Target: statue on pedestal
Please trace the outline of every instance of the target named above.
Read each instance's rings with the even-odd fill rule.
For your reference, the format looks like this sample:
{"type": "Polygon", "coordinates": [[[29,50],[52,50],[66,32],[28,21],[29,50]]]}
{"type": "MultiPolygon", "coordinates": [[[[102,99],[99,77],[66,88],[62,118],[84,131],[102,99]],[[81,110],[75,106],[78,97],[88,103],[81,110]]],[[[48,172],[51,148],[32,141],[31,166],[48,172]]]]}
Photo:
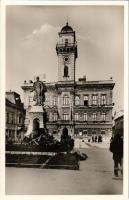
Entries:
{"type": "Polygon", "coordinates": [[[45,101],[45,93],[47,90],[46,86],[43,82],[39,80],[39,77],[36,77],[36,80],[33,85],[34,95],[33,100],[37,102],[36,103],[35,105],[43,105],[43,104],[45,101]]]}

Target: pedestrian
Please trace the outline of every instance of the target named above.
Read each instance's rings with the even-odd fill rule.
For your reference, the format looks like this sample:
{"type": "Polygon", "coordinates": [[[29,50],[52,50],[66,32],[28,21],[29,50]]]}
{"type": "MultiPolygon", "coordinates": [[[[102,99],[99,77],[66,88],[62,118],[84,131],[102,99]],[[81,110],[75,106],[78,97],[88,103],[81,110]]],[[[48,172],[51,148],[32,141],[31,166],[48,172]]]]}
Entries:
{"type": "Polygon", "coordinates": [[[97,142],[97,136],[95,136],[95,142],[97,142]]]}
{"type": "Polygon", "coordinates": [[[92,141],[94,144],[94,136],[92,136],[92,141]]]}
{"type": "Polygon", "coordinates": [[[110,138],[110,144],[113,140],[113,137],[110,138]]]}
{"type": "Polygon", "coordinates": [[[102,136],[100,134],[98,137],[98,143],[102,142],[102,136]]]}
{"type": "Polygon", "coordinates": [[[117,133],[111,141],[110,146],[110,150],[113,154],[114,166],[114,173],[115,177],[116,177],[120,176],[118,175],[119,167],[120,165],[120,170],[122,175],[123,173],[122,165],[123,163],[123,141],[122,137],[120,133],[117,133]]]}

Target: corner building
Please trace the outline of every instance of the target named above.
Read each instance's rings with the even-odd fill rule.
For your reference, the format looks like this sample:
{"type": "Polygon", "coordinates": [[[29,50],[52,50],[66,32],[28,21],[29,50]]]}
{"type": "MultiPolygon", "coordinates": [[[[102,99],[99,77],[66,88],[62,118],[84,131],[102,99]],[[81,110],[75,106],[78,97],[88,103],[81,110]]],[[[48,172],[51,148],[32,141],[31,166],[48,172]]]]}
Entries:
{"type": "Polygon", "coordinates": [[[6,143],[7,143],[11,140],[13,142],[18,142],[22,140],[24,136],[24,126],[25,114],[25,110],[19,94],[15,92],[11,91],[7,92],[6,93],[6,143]]]}
{"type": "MultiPolygon", "coordinates": [[[[87,81],[85,75],[83,78],[79,78],[78,81],[75,81],[76,61],[78,56],[76,36],[71,26],[70,27],[67,22],[66,24],[59,33],[59,40],[56,46],[56,51],[58,58],[58,82],[50,83],[46,83],[47,88],[45,105],[48,117],[47,127],[50,133],[60,135],[64,130],[73,136],[83,135],[84,136],[96,134],[102,134],[108,137],[112,131],[112,113],[113,105],[112,98],[114,85],[115,85],[112,79],[108,80],[92,81],[87,81]]],[[[33,81],[26,82],[21,86],[24,91],[24,103],[26,111],[26,119],[25,121],[27,129],[33,131],[35,126],[35,122],[37,119],[38,126],[43,129],[42,114],[42,109],[38,108],[34,106],[33,97],[33,93],[31,92],[33,85],[33,81]]]]}

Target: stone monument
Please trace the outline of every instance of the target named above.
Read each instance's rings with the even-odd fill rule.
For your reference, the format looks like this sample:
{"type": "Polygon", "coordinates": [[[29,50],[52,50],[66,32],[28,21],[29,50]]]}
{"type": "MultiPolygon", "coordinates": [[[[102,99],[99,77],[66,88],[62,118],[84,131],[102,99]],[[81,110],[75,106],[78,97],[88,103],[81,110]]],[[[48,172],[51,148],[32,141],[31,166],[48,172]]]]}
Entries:
{"type": "Polygon", "coordinates": [[[34,104],[30,106],[28,111],[29,121],[28,129],[27,130],[26,135],[30,135],[31,134],[32,136],[37,134],[40,131],[44,129],[46,129],[46,116],[47,114],[44,106],[45,98],[45,92],[47,92],[47,89],[45,83],[42,81],[40,81],[39,77],[36,77],[36,81],[34,82],[31,90],[29,91],[32,92],[33,92],[33,97],[32,97],[34,104]]]}
{"type": "Polygon", "coordinates": [[[37,102],[36,103],[35,105],[42,105],[43,107],[45,100],[45,92],[47,91],[46,86],[43,82],[39,80],[39,77],[36,77],[36,80],[33,85],[34,95],[33,100],[37,102]]]}

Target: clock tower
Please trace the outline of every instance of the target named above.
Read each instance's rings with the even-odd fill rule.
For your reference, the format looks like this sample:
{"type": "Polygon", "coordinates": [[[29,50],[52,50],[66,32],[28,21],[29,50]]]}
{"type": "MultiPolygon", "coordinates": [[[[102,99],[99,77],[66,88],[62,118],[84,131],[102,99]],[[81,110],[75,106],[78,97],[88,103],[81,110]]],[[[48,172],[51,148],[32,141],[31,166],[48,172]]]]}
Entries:
{"type": "Polygon", "coordinates": [[[77,56],[77,45],[76,41],[75,30],[74,32],[71,26],[69,26],[68,21],[64,27],[63,27],[59,33],[59,40],[56,46],[56,50],[58,57],[58,82],[64,83],[69,82],[74,82],[75,80],[75,64],[77,56]]]}

